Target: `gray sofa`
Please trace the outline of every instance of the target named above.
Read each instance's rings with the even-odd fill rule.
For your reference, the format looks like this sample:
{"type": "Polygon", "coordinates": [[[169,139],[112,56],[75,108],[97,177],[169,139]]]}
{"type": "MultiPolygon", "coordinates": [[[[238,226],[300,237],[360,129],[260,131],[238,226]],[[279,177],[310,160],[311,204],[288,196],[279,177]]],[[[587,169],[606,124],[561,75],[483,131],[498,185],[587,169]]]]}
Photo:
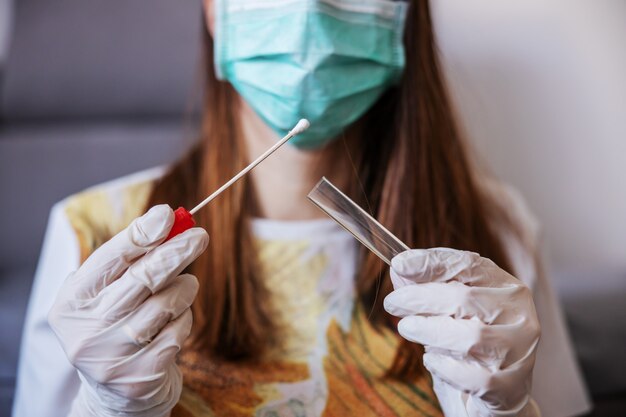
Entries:
{"type": "MultiPolygon", "coordinates": [[[[194,118],[187,116],[199,96],[198,71],[201,15],[199,1],[153,0],[149,1],[129,0],[122,2],[67,0],[50,1],[21,0],[16,3],[13,29],[8,58],[0,72],[0,230],[0,315],[3,327],[0,336],[0,416],[8,415],[10,410],[23,317],[49,210],[53,203],[90,185],[173,160],[190,144],[194,136],[194,118]]],[[[607,415],[626,415],[626,408],[618,395],[626,390],[626,368],[619,352],[626,350],[624,318],[626,291],[624,271],[607,272],[611,278],[597,281],[611,284],[609,288],[597,288],[587,277],[599,274],[595,271],[560,272],[555,276],[579,356],[592,392],[607,396],[608,400],[600,403],[607,415]]]]}

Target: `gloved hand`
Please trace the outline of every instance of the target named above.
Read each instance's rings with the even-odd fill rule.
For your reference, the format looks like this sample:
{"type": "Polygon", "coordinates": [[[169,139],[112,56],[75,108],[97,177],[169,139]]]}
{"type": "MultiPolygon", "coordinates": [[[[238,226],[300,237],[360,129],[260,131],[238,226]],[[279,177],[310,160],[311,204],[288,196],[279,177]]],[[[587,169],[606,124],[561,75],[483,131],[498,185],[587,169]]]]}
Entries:
{"type": "Polygon", "coordinates": [[[71,416],[134,416],[166,417],[179,399],[182,388],[182,375],[175,362],[176,355],[190,332],[192,320],[190,306],[198,290],[198,280],[190,274],[178,275],[207,248],[208,234],[202,228],[193,228],[161,245],[172,226],[174,218],[172,210],[165,204],[153,208],[95,251],[79,268],[66,279],[48,316],[49,321],[71,363],[76,367],[82,383],[79,393],[72,406],[71,416]]]}
{"type": "Polygon", "coordinates": [[[446,416],[536,416],[541,414],[530,397],[531,379],[540,330],[531,293],[528,287],[489,260],[475,253],[443,248],[422,250],[411,250],[401,253],[392,260],[391,275],[395,290],[386,297],[384,304],[386,311],[395,316],[402,317],[398,325],[399,334],[407,340],[422,344],[425,348],[424,365],[432,375],[434,389],[446,416]]]}

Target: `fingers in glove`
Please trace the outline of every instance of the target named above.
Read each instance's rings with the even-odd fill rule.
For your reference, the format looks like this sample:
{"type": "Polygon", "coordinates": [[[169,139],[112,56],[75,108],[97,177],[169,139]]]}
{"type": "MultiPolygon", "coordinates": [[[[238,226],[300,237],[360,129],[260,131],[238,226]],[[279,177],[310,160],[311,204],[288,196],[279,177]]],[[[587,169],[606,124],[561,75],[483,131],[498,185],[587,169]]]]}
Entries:
{"type": "Polygon", "coordinates": [[[392,259],[391,273],[396,276],[394,280],[399,281],[403,279],[419,283],[436,281],[441,282],[447,282],[453,280],[459,281],[469,285],[480,286],[487,286],[497,283],[515,283],[519,281],[496,265],[489,259],[480,257],[477,253],[446,248],[434,248],[430,249],[417,249],[405,251],[392,259]]]}
{"type": "Polygon", "coordinates": [[[401,319],[398,325],[398,331],[402,337],[412,342],[421,344],[430,348],[435,348],[453,352],[457,355],[465,355],[470,353],[475,346],[484,341],[482,334],[484,329],[484,324],[478,321],[470,320],[462,320],[449,317],[443,317],[437,316],[433,317],[412,316],[401,319]]]}
{"type": "Polygon", "coordinates": [[[161,400],[155,400],[154,396],[161,397],[168,393],[163,391],[164,384],[174,383],[173,378],[180,381],[180,372],[175,363],[176,355],[180,350],[184,342],[190,333],[192,324],[192,314],[190,309],[186,309],[179,317],[167,323],[154,339],[136,353],[117,362],[108,370],[106,384],[109,389],[122,393],[124,397],[136,400],[146,400],[159,403],[161,400]]]}
{"type": "Polygon", "coordinates": [[[121,329],[128,337],[128,342],[142,347],[148,344],[161,330],[165,326],[171,321],[177,318],[190,307],[197,293],[199,285],[195,276],[189,274],[185,274],[178,277],[167,287],[150,297],[136,310],[130,315],[121,329]]]}
{"type": "Polygon", "coordinates": [[[206,249],[209,239],[205,230],[200,228],[192,228],[159,246],[132,265],[128,269],[120,278],[104,289],[94,302],[94,308],[101,317],[105,317],[109,321],[115,321],[135,310],[140,305],[152,294],[167,286],[192,262],[206,249]]]}
{"type": "Polygon", "coordinates": [[[520,319],[518,322],[504,325],[488,325],[476,320],[457,319],[444,316],[433,316],[429,317],[417,316],[410,316],[402,319],[398,324],[398,331],[402,337],[410,341],[421,344],[429,348],[451,352],[455,356],[471,356],[493,367],[497,368],[509,366],[534,352],[539,339],[537,334],[527,321],[520,319]]]}
{"type": "Polygon", "coordinates": [[[138,258],[159,245],[167,236],[174,222],[174,215],[172,209],[166,205],[158,205],[151,208],[147,213],[133,221],[127,228],[123,230],[96,250],[68,280],[76,287],[74,297],[80,299],[94,298],[99,292],[117,278],[138,258]]]}
{"type": "Polygon", "coordinates": [[[486,323],[504,323],[503,319],[516,320],[511,311],[511,306],[509,302],[525,291],[525,287],[518,283],[499,287],[473,287],[454,281],[449,283],[432,282],[415,285],[410,285],[399,288],[389,294],[384,301],[384,307],[387,312],[398,317],[404,317],[412,315],[432,315],[451,316],[455,318],[471,318],[476,317],[486,323]]]}
{"type": "Polygon", "coordinates": [[[507,368],[500,370],[491,370],[477,362],[459,359],[438,353],[428,352],[423,357],[424,365],[432,375],[457,389],[470,394],[476,399],[484,402],[485,407],[492,410],[506,411],[516,409],[527,402],[530,385],[530,377],[534,361],[528,360],[522,360],[507,368]]]}
{"type": "Polygon", "coordinates": [[[192,314],[191,309],[186,309],[179,317],[167,324],[151,342],[142,349],[142,354],[137,358],[142,364],[142,366],[146,366],[156,370],[165,369],[172,363],[174,363],[177,354],[190,334],[192,326],[192,314]]]}
{"type": "Polygon", "coordinates": [[[444,416],[457,416],[478,417],[476,416],[470,416],[467,412],[466,408],[467,394],[462,391],[455,388],[440,379],[434,375],[431,375],[433,389],[438,399],[444,416]]]}

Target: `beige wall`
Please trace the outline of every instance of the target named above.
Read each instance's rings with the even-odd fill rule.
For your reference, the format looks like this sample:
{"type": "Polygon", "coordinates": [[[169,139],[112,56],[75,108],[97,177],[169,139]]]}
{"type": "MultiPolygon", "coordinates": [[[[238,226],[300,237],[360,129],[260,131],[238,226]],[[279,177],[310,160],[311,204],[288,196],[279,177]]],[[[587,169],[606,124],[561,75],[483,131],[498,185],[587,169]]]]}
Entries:
{"type": "Polygon", "coordinates": [[[520,0],[514,1],[462,0],[437,0],[432,2],[440,46],[447,74],[466,129],[485,164],[501,177],[521,190],[543,224],[552,265],[558,268],[626,268],[626,3],[622,0],[520,0]]]}

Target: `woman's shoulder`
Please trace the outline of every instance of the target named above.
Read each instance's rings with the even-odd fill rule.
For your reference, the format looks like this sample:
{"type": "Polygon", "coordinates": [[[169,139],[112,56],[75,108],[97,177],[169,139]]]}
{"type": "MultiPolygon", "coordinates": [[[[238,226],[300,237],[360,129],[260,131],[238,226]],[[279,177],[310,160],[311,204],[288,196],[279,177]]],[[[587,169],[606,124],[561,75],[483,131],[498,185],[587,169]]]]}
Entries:
{"type": "Polygon", "coordinates": [[[497,213],[492,216],[492,226],[500,238],[514,270],[515,275],[532,288],[537,278],[537,264],[540,241],[541,229],[539,221],[520,191],[511,185],[491,177],[481,179],[480,184],[485,194],[495,207],[497,213]]]}
{"type": "Polygon", "coordinates": [[[62,209],[76,236],[80,247],[81,261],[85,259],[99,246],[128,225],[132,220],[145,212],[147,202],[155,183],[166,172],[166,167],[162,166],[145,170],[92,186],[82,191],[68,197],[61,203],[62,209]]]}
{"type": "Polygon", "coordinates": [[[507,219],[520,235],[524,242],[530,246],[536,245],[541,229],[539,221],[521,192],[515,187],[503,181],[490,177],[483,180],[481,184],[485,193],[490,197],[497,207],[505,214],[507,219]]]}

